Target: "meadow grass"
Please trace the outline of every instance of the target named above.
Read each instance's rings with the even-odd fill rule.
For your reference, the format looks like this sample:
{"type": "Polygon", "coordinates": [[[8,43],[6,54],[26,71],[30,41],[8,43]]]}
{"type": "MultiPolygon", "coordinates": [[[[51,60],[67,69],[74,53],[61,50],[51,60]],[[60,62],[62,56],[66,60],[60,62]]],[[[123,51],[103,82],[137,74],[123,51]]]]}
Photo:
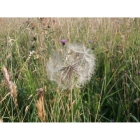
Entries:
{"type": "Polygon", "coordinates": [[[0,23],[0,67],[1,71],[0,80],[0,119],[4,122],[113,122],[140,122],[140,81],[140,66],[139,62],[140,58],[140,19],[124,18],[46,18],[34,18],[28,19],[20,18],[16,19],[13,18],[9,19],[2,19],[0,23]],[[86,47],[91,48],[96,58],[96,69],[94,74],[89,82],[81,88],[74,88],[72,91],[59,89],[56,83],[49,80],[47,75],[46,64],[53,49],[58,49],[62,45],[60,41],[62,39],[66,39],[68,43],[80,43],[85,45],[86,47]],[[3,68],[6,68],[10,77],[9,81],[15,85],[16,91],[17,96],[14,96],[10,90],[9,85],[4,76],[3,68]],[[15,104],[15,97],[17,102],[15,104]]]}

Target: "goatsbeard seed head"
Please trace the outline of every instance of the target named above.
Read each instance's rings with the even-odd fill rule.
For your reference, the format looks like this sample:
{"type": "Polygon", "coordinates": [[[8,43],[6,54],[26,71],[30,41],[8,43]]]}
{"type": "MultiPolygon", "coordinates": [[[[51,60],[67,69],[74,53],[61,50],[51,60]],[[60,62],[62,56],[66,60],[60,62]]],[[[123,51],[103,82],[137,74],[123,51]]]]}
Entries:
{"type": "Polygon", "coordinates": [[[52,52],[50,57],[47,63],[47,73],[50,80],[56,82],[60,88],[65,89],[72,88],[76,86],[80,87],[80,86],[85,84],[86,82],[90,81],[91,78],[94,73],[95,67],[95,58],[90,49],[89,49],[82,45],[74,44],[69,44],[59,50],[57,50],[52,52]]]}

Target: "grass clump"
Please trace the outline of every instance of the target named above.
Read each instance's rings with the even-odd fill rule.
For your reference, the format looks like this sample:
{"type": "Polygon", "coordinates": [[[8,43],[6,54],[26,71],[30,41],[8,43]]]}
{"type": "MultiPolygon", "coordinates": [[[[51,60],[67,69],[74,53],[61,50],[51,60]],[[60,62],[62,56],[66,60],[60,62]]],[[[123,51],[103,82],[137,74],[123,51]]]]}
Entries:
{"type": "Polygon", "coordinates": [[[0,23],[0,44],[1,48],[0,53],[0,67],[1,71],[0,80],[0,119],[3,122],[113,122],[139,122],[140,118],[140,106],[139,108],[140,100],[140,67],[139,63],[140,57],[140,19],[124,18],[46,18],[33,18],[29,19],[23,18],[13,19],[2,19],[0,23]],[[47,74],[46,66],[52,52],[52,51],[64,48],[67,43],[74,43],[83,44],[93,52],[96,58],[96,66],[95,73],[87,83],[80,88],[73,88],[62,90],[59,88],[55,82],[51,82],[47,74]],[[15,87],[16,96],[12,96],[12,87],[15,87]],[[10,76],[6,80],[6,72],[10,76]],[[65,39],[65,43],[61,41],[65,39]]]}

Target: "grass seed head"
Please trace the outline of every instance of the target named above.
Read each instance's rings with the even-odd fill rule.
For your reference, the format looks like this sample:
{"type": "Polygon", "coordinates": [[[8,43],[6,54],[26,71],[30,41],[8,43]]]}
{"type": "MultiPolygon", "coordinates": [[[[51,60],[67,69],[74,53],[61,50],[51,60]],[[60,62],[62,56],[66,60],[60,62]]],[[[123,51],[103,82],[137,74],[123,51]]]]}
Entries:
{"type": "Polygon", "coordinates": [[[10,76],[5,66],[2,67],[2,73],[3,71],[4,78],[9,88],[11,95],[12,95],[16,106],[18,106],[17,101],[17,88],[16,84],[11,81],[10,76]]]}
{"type": "Polygon", "coordinates": [[[37,89],[36,91],[38,95],[38,99],[36,104],[37,108],[38,114],[39,117],[42,122],[46,122],[46,118],[44,106],[44,91],[41,87],[40,89],[37,89]]]}

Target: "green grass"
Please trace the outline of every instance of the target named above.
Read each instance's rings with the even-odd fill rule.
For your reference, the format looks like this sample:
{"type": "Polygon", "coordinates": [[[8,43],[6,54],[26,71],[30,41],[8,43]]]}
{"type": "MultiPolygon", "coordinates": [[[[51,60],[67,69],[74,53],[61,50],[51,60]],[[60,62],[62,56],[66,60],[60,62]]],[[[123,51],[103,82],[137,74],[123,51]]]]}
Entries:
{"type": "Polygon", "coordinates": [[[126,18],[116,19],[103,18],[99,19],[89,18],[58,18],[50,19],[49,18],[45,20],[46,25],[43,25],[41,19],[31,19],[27,24],[25,19],[3,19],[2,23],[0,23],[0,57],[0,70],[4,66],[6,67],[11,77],[11,81],[15,83],[17,87],[17,96],[18,106],[16,106],[11,95],[5,96],[9,93],[9,89],[7,85],[4,81],[4,77],[2,72],[0,76],[0,118],[5,122],[41,122],[36,105],[38,97],[36,89],[43,88],[44,90],[44,103],[46,122],[110,122],[112,119],[115,122],[140,122],[140,76],[138,73],[140,70],[140,66],[139,62],[140,58],[140,19],[130,19],[126,18]],[[91,81],[81,88],[76,88],[72,90],[72,97],[69,90],[62,91],[57,87],[56,83],[50,81],[47,76],[46,68],[46,64],[52,50],[53,49],[57,49],[61,46],[60,39],[66,39],[68,43],[81,43],[92,49],[96,57],[96,68],[95,73],[91,79],[91,81]],[[34,51],[34,54],[30,55],[30,51],[34,51]],[[93,40],[90,43],[89,40],[93,40]]]}

